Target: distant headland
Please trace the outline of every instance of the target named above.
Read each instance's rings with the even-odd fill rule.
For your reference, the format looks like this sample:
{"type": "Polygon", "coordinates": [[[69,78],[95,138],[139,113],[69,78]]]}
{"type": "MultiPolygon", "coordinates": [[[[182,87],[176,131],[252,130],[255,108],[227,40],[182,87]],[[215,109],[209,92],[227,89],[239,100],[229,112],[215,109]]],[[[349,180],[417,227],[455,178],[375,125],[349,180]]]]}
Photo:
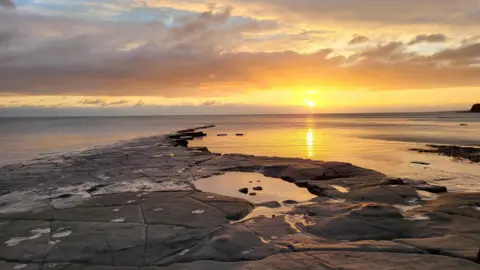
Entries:
{"type": "Polygon", "coordinates": [[[478,104],[474,104],[471,109],[470,112],[479,113],[480,113],[480,103],[476,103],[478,104]]]}

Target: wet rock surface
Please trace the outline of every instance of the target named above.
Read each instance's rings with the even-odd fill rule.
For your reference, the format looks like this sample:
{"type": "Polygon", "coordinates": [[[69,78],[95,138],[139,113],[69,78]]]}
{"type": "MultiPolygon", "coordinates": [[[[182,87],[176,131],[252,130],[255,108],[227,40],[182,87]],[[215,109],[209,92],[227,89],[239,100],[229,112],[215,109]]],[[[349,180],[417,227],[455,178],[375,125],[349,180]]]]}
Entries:
{"type": "Polygon", "coordinates": [[[133,270],[188,269],[479,269],[478,256],[480,245],[480,193],[457,194],[418,181],[390,178],[380,173],[346,163],[313,161],[298,159],[214,154],[203,148],[187,148],[188,142],[183,137],[193,135],[199,129],[188,129],[173,135],[151,137],[84,152],[77,155],[46,158],[0,168],[0,256],[0,269],[48,270],[52,269],[133,270]],[[295,201],[252,203],[247,200],[196,190],[193,181],[227,172],[254,172],[296,184],[318,196],[307,202],[295,201]],[[252,214],[260,208],[279,211],[265,216],[252,214]]]}
{"type": "Polygon", "coordinates": [[[409,150],[421,153],[432,153],[445,156],[466,160],[475,163],[480,163],[480,147],[467,147],[447,145],[427,145],[427,148],[423,149],[419,149],[415,148],[409,150]]]}

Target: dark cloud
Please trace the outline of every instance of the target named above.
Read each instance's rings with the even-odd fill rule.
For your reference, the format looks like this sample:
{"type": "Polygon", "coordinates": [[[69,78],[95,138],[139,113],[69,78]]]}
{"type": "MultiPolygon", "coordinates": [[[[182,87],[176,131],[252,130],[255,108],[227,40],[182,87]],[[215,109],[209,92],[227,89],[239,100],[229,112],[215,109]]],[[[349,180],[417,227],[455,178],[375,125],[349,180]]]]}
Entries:
{"type": "Polygon", "coordinates": [[[0,8],[4,8],[11,9],[17,8],[16,7],[15,3],[11,0],[0,0],[0,8]]]}
{"type": "MultiPolygon", "coordinates": [[[[0,11],[0,36],[8,36],[8,40],[0,48],[0,94],[114,96],[213,97],[249,91],[245,89],[266,89],[282,87],[314,87],[321,85],[339,88],[380,90],[420,89],[425,88],[476,86],[480,83],[480,71],[477,67],[480,48],[480,44],[475,43],[442,51],[430,56],[421,55],[408,51],[405,44],[395,41],[374,47],[369,47],[349,57],[343,57],[330,48],[311,53],[299,53],[291,51],[269,52],[240,52],[238,48],[244,40],[242,30],[236,26],[229,28],[230,8],[215,12],[211,11],[178,19],[170,27],[158,22],[145,24],[93,22],[56,17],[48,17],[0,11]]],[[[103,100],[89,100],[90,105],[104,106],[103,100]]],[[[145,103],[140,101],[133,107],[145,107],[145,103]]]]}
{"type": "Polygon", "coordinates": [[[448,39],[446,35],[442,34],[430,34],[424,35],[426,34],[422,35],[419,35],[417,36],[409,42],[408,41],[408,45],[413,45],[421,43],[442,43],[447,41],[448,39]]]}
{"type": "Polygon", "coordinates": [[[355,35],[349,42],[348,44],[350,45],[354,45],[363,44],[369,41],[370,39],[368,37],[360,35],[355,35]]]}

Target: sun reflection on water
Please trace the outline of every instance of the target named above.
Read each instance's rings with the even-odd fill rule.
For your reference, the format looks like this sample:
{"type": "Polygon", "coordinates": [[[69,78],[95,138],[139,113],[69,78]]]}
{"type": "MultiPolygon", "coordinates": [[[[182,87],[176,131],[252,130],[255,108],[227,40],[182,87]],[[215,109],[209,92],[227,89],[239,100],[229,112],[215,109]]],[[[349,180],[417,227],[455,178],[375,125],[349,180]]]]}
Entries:
{"type": "Polygon", "coordinates": [[[308,155],[309,157],[313,157],[314,155],[314,134],[312,129],[310,128],[309,127],[307,134],[307,145],[308,155]]]}

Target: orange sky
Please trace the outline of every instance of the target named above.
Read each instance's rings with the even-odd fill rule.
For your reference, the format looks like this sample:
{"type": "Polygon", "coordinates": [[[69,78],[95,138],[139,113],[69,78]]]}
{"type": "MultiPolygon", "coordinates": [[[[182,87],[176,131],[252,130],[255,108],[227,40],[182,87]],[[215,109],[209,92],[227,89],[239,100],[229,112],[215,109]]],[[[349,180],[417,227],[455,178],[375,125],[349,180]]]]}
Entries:
{"type": "Polygon", "coordinates": [[[422,0],[414,1],[392,0],[375,1],[361,0],[296,0],[226,0],[216,4],[200,0],[95,0],[75,1],[64,4],[54,0],[5,2],[0,2],[0,115],[9,110],[21,113],[23,109],[53,110],[60,115],[64,109],[88,110],[94,108],[122,113],[123,108],[151,114],[162,113],[162,108],[173,108],[172,112],[181,114],[198,113],[303,113],[461,110],[480,100],[480,40],[477,13],[480,9],[478,1],[468,0],[444,1],[422,0]]]}

